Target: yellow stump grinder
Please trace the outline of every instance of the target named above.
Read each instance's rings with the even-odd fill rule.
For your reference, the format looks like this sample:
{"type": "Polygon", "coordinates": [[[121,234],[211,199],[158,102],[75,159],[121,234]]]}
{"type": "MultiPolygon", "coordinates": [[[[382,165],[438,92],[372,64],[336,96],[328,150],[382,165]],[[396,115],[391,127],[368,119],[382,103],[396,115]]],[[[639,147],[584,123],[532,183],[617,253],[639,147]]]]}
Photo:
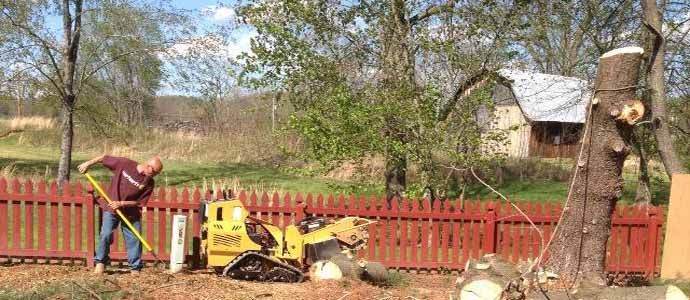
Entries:
{"type": "Polygon", "coordinates": [[[357,217],[346,217],[333,222],[309,216],[295,225],[287,225],[284,229],[263,220],[251,216],[240,200],[218,200],[216,201],[203,201],[200,208],[202,261],[209,267],[224,275],[235,279],[280,282],[301,282],[304,278],[304,271],[317,261],[328,260],[344,252],[359,250],[365,246],[368,238],[367,227],[372,221],[357,217]]]}

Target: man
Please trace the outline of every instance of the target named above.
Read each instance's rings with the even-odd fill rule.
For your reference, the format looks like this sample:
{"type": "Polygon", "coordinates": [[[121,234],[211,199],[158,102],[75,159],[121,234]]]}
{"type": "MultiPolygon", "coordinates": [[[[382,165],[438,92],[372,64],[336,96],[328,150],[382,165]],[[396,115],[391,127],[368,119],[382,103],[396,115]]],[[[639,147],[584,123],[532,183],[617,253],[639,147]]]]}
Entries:
{"type": "MultiPolygon", "coordinates": [[[[137,230],[141,233],[141,207],[145,206],[153,191],[155,183],[153,179],[163,168],[160,158],[154,157],[144,164],[140,164],[130,159],[105,155],[101,155],[78,166],[79,172],[84,173],[94,164],[100,163],[113,172],[109,187],[106,192],[112,201],[109,205],[102,197],[96,198],[103,211],[100,235],[95,257],[96,266],[93,273],[100,274],[105,272],[105,267],[109,262],[109,254],[114,232],[121,221],[114,209],[119,209],[137,230]]],[[[141,259],[142,245],[131,230],[123,223],[121,227],[127,249],[128,262],[132,273],[138,273],[143,266],[141,259]]]]}

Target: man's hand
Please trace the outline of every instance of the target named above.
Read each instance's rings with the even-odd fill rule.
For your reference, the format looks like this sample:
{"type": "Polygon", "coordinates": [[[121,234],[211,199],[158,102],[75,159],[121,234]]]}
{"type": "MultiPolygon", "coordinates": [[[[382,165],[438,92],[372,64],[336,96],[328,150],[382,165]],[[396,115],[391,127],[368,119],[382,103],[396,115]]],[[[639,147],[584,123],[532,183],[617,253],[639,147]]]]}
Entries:
{"type": "Polygon", "coordinates": [[[77,167],[78,171],[83,174],[84,173],[94,164],[102,162],[105,156],[105,154],[100,156],[99,156],[92,159],[81,164],[77,167]]]}
{"type": "Polygon", "coordinates": [[[116,210],[123,206],[123,205],[122,201],[113,201],[109,203],[109,206],[114,210],[116,210]]]}
{"type": "Polygon", "coordinates": [[[81,164],[77,167],[79,172],[83,174],[86,173],[87,170],[88,172],[88,168],[92,165],[90,161],[88,161],[81,164]]]}

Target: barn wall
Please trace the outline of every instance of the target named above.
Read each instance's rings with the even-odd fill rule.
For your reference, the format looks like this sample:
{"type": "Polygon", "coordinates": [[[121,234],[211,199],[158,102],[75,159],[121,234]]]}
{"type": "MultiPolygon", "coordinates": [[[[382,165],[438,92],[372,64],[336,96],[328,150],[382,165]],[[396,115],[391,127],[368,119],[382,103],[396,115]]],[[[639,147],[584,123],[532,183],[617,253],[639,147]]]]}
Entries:
{"type": "Polygon", "coordinates": [[[504,131],[507,135],[507,145],[496,145],[497,152],[505,153],[510,157],[516,157],[523,158],[528,156],[529,152],[529,146],[531,127],[524,117],[520,108],[516,105],[500,105],[495,107],[492,121],[489,127],[491,131],[504,131]]]}

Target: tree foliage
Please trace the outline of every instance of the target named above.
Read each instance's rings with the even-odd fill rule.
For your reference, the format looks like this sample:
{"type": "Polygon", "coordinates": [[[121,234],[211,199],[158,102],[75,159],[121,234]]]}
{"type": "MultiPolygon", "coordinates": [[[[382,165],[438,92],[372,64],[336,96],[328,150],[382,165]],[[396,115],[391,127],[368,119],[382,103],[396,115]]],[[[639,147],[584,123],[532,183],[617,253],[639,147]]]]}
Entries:
{"type": "Polygon", "coordinates": [[[467,167],[480,165],[497,157],[486,149],[487,141],[476,121],[474,112],[484,105],[490,104],[489,77],[513,55],[509,41],[521,23],[516,13],[521,7],[511,2],[489,1],[446,2],[420,1],[251,1],[239,7],[239,15],[244,22],[256,28],[258,36],[252,40],[252,54],[244,55],[244,81],[253,87],[280,89],[298,111],[290,118],[290,127],[304,138],[306,149],[301,155],[331,168],[345,161],[360,161],[372,158],[383,158],[387,163],[387,176],[398,176],[398,183],[404,187],[407,168],[418,168],[420,187],[435,191],[442,166],[467,167]]]}
{"type": "MultiPolygon", "coordinates": [[[[124,76],[130,83],[137,78],[134,74],[143,75],[138,71],[133,71],[132,67],[141,63],[146,63],[150,65],[152,56],[140,56],[145,53],[152,53],[168,47],[162,44],[157,47],[144,47],[142,41],[152,41],[163,32],[168,37],[180,31],[175,29],[183,25],[177,13],[161,2],[120,1],[100,0],[87,1],[79,0],[47,1],[3,1],[1,3],[2,17],[0,21],[1,38],[0,43],[0,57],[7,63],[3,66],[6,72],[24,72],[31,75],[34,81],[45,87],[44,93],[58,99],[62,112],[62,121],[61,156],[58,171],[58,181],[61,185],[64,180],[69,179],[73,137],[74,117],[75,113],[80,107],[80,98],[95,86],[94,82],[104,74],[104,68],[114,72],[117,68],[108,68],[114,63],[136,55],[141,61],[132,60],[128,68],[122,68],[124,63],[119,64],[121,73],[126,69],[129,73],[124,76]],[[166,30],[151,31],[156,27],[166,27],[166,30]],[[61,20],[58,26],[54,20],[61,20]]],[[[139,76],[137,85],[146,79],[139,76]]],[[[131,99],[131,97],[122,97],[119,99],[131,99]]]]}

